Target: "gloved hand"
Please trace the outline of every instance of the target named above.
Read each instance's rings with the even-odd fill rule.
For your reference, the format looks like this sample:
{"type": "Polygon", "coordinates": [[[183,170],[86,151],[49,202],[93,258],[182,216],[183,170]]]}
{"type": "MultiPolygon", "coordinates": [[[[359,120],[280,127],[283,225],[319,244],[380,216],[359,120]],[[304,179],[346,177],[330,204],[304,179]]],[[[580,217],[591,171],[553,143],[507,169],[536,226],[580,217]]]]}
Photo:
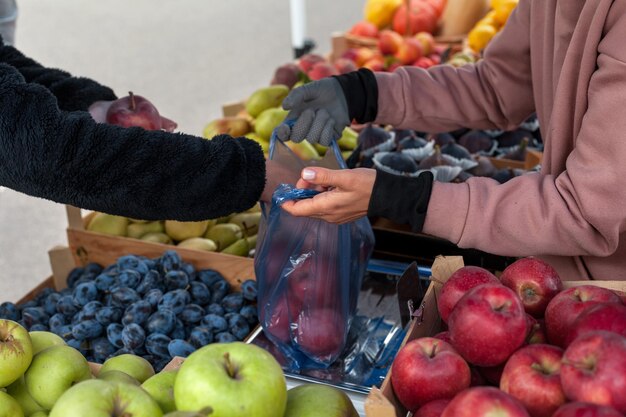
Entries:
{"type": "Polygon", "coordinates": [[[350,120],[346,98],[340,84],[336,79],[330,77],[309,83],[290,92],[283,102],[283,108],[290,111],[286,120],[297,119],[295,125],[291,128],[286,124],[280,125],[277,129],[277,137],[283,141],[290,140],[297,143],[305,139],[312,143],[319,143],[324,146],[329,146],[333,139],[339,139],[345,127],[350,125],[350,120]]]}

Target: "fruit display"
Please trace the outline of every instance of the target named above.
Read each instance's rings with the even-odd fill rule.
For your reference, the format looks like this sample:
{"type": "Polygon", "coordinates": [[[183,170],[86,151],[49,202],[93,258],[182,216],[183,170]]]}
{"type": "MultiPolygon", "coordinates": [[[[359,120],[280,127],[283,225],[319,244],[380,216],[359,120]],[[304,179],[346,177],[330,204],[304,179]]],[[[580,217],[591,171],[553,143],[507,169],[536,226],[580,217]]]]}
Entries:
{"type": "Polygon", "coordinates": [[[247,257],[256,246],[256,237],[262,215],[259,204],[245,212],[217,219],[198,222],[158,221],[144,221],[96,212],[92,216],[85,227],[89,231],[116,236],[132,238],[155,243],[174,245],[184,248],[215,252],[247,257]]]}
{"type": "Polygon", "coordinates": [[[491,9],[484,18],[478,21],[468,34],[467,41],[469,48],[479,54],[489,43],[494,36],[502,30],[506,23],[510,14],[517,5],[519,0],[490,0],[491,9]]]}
{"type": "Polygon", "coordinates": [[[436,300],[437,310],[446,330],[432,337],[419,337],[408,342],[401,348],[392,365],[390,380],[394,394],[402,405],[417,416],[469,416],[476,417],[496,415],[522,417],[578,416],[591,415],[622,416],[626,409],[626,308],[617,292],[597,286],[583,285],[565,289],[557,272],[548,264],[536,258],[522,258],[509,265],[499,278],[479,267],[465,266],[455,271],[442,285],[436,300]]]}
{"type": "Polygon", "coordinates": [[[375,29],[380,30],[389,28],[401,35],[405,35],[409,36],[421,32],[435,33],[446,4],[446,0],[412,0],[408,1],[398,0],[367,0],[364,9],[364,21],[356,24],[349,32],[355,35],[368,37],[377,33],[368,27],[372,25],[375,29]]]}
{"type": "MultiPolygon", "coordinates": [[[[57,292],[47,287],[32,300],[20,305],[7,302],[0,305],[0,318],[16,321],[31,333],[35,345],[21,344],[25,351],[38,350],[49,344],[66,344],[76,349],[91,362],[101,363],[111,358],[126,354],[132,354],[142,357],[159,371],[175,356],[186,357],[197,349],[210,343],[243,340],[258,323],[256,303],[257,289],[255,280],[248,280],[242,283],[240,292],[232,291],[230,285],[220,273],[212,269],[196,270],[191,264],[184,262],[175,251],[166,251],[160,258],[152,259],[131,255],[120,257],[115,264],[104,267],[92,263],[83,268],[74,268],[67,278],[67,288],[57,292]],[[40,331],[51,333],[41,336],[40,331]]],[[[20,363],[16,358],[14,362],[15,374],[0,374],[0,378],[13,379],[28,364],[20,363]]],[[[25,335],[16,334],[12,339],[17,341],[25,335]]]]}

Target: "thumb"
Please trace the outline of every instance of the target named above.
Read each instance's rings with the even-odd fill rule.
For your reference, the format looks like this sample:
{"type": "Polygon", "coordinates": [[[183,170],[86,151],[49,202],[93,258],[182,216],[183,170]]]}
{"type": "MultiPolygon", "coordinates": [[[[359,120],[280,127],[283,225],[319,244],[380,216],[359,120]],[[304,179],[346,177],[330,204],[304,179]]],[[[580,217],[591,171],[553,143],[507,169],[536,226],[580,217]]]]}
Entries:
{"type": "Polygon", "coordinates": [[[326,187],[341,187],[345,185],[345,176],[343,170],[334,170],[316,167],[308,167],[302,170],[301,177],[302,179],[310,184],[318,185],[326,187]]]}
{"type": "Polygon", "coordinates": [[[303,105],[307,101],[309,101],[317,97],[318,91],[317,93],[316,82],[306,84],[291,91],[283,101],[282,105],[285,110],[293,110],[293,109],[303,105]]]}

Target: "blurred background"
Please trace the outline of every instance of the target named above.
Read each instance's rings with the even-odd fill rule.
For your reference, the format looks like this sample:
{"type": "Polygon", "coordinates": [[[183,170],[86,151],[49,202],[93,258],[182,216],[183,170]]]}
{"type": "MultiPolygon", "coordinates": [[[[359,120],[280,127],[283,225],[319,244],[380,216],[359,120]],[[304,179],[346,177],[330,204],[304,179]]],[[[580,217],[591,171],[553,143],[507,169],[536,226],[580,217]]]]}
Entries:
{"type": "MultiPolygon", "coordinates": [[[[151,100],[163,115],[179,122],[178,131],[199,135],[207,122],[221,115],[221,104],[242,100],[259,86],[268,84],[276,67],[292,59],[289,0],[226,0],[184,0],[175,2],[162,0],[108,0],[104,2],[80,0],[18,0],[19,13],[15,46],[26,55],[49,67],[61,68],[73,74],[92,78],[114,89],[118,96],[125,96],[130,90],[151,100]]],[[[16,300],[51,274],[47,252],[53,246],[66,244],[65,230],[67,223],[64,206],[28,196],[0,187],[0,292],[5,300],[16,300]]],[[[317,43],[316,52],[324,55],[330,52],[330,33],[350,29],[354,22],[361,20],[362,0],[308,0],[306,4],[307,36],[317,43]]],[[[154,163],[167,163],[167,154],[163,159],[154,163]]]]}

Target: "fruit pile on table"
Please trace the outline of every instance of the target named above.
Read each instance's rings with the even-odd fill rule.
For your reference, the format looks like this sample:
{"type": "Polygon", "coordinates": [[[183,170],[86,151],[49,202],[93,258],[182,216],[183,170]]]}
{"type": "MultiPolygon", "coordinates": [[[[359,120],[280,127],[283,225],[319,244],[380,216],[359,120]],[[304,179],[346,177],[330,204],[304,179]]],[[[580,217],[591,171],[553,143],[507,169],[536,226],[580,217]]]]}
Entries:
{"type": "Polygon", "coordinates": [[[502,30],[506,23],[510,14],[517,5],[519,0],[491,0],[491,9],[489,13],[475,25],[473,29],[469,32],[467,40],[470,48],[477,53],[481,52],[489,43],[494,36],[502,30]]]}
{"type": "Polygon", "coordinates": [[[394,393],[401,403],[416,416],[439,416],[446,417],[498,415],[516,417],[622,416],[626,411],[626,307],[623,303],[626,294],[591,285],[578,286],[565,289],[556,271],[548,264],[535,258],[523,258],[507,267],[500,278],[479,267],[467,266],[458,270],[443,284],[437,300],[438,313],[448,329],[439,334],[410,341],[399,352],[392,365],[391,380],[394,393]]]}

